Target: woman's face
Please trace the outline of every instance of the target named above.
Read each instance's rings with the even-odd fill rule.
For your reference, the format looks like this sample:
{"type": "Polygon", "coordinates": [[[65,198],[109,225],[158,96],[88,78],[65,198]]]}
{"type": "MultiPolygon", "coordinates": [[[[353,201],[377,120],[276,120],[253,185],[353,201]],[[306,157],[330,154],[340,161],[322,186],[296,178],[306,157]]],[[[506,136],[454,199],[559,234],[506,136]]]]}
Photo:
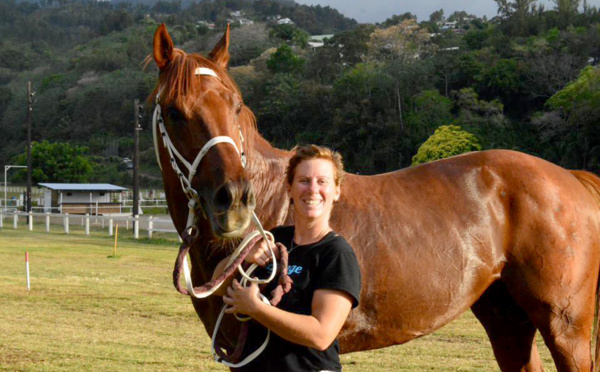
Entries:
{"type": "Polygon", "coordinates": [[[332,162],[326,159],[317,159],[302,160],[297,166],[295,170],[292,185],[288,185],[288,191],[294,203],[295,218],[311,220],[324,219],[328,221],[333,206],[333,202],[338,200],[340,193],[340,187],[335,185],[334,170],[334,166],[332,162]]]}

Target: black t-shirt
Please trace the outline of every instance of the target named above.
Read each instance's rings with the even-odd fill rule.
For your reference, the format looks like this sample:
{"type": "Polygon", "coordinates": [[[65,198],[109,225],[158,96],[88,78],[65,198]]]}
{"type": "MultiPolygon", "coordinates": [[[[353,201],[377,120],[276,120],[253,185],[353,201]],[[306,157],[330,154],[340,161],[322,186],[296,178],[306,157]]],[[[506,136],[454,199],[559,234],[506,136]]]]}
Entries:
{"type": "MultiPolygon", "coordinates": [[[[331,232],[318,242],[308,245],[296,246],[289,252],[288,273],[293,282],[292,290],[284,295],[277,307],[290,312],[306,315],[310,315],[313,295],[317,289],[330,289],[344,291],[353,298],[352,308],[356,307],[359,301],[361,281],[360,271],[356,257],[351,247],[344,238],[334,232],[331,232]]],[[[238,370],[268,372],[319,371],[323,370],[342,371],[339,359],[339,347],[337,338],[329,348],[323,351],[292,343],[271,332],[270,340],[265,350],[253,361],[238,370]]],[[[263,344],[267,330],[257,322],[252,321],[244,355],[248,355],[263,344]]],[[[282,226],[272,230],[275,240],[290,249],[294,233],[294,226],[282,226]]],[[[270,272],[270,265],[265,269],[256,270],[259,277],[267,277],[270,272]]],[[[269,293],[277,280],[274,280],[264,293],[269,293]]]]}

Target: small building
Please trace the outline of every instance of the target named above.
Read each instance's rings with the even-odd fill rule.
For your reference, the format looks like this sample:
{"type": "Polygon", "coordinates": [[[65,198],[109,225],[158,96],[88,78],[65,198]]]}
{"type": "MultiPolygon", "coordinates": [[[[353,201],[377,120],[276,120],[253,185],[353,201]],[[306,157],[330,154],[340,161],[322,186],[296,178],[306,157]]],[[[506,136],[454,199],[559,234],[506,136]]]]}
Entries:
{"type": "Polygon", "coordinates": [[[49,212],[58,210],[60,213],[97,215],[113,213],[120,213],[122,204],[122,191],[127,191],[127,188],[109,184],[58,183],[39,183],[38,185],[45,188],[44,193],[44,211],[49,212]]]}
{"type": "Polygon", "coordinates": [[[454,22],[445,22],[442,26],[441,28],[442,30],[455,29],[457,28],[457,21],[452,21],[454,22]]]}
{"type": "Polygon", "coordinates": [[[335,34],[326,34],[324,35],[313,35],[309,37],[308,42],[308,44],[312,49],[324,46],[325,40],[332,38],[335,34]]]}
{"type": "Polygon", "coordinates": [[[289,18],[285,18],[277,20],[277,24],[279,25],[286,24],[292,24],[293,26],[294,22],[289,18]]]}
{"type": "Polygon", "coordinates": [[[205,27],[211,30],[214,30],[216,26],[215,25],[214,23],[202,20],[200,20],[196,22],[196,28],[205,27]]]}

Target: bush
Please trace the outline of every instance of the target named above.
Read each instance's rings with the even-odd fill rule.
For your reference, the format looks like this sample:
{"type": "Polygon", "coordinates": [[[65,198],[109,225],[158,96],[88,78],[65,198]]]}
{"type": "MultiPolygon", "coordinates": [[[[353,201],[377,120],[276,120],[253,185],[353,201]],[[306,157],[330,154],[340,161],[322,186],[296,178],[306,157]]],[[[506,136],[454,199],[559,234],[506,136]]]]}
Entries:
{"type": "Polygon", "coordinates": [[[482,148],[477,137],[457,126],[451,125],[441,126],[422,144],[413,158],[412,165],[416,165],[432,161],[441,159],[471,151],[480,151],[482,148]]]}

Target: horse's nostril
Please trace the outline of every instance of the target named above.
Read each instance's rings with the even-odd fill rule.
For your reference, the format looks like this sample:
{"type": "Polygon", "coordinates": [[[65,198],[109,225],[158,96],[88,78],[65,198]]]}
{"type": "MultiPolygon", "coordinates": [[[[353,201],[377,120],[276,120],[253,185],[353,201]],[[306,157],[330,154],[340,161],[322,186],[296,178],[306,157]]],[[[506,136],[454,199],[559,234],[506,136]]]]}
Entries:
{"type": "Polygon", "coordinates": [[[256,204],[256,199],[251,187],[246,187],[244,192],[243,194],[242,201],[243,205],[252,208],[254,208],[256,204]]]}
{"type": "Polygon", "coordinates": [[[214,195],[213,202],[214,207],[221,210],[227,210],[233,206],[238,207],[249,207],[254,208],[255,204],[255,196],[249,183],[241,182],[243,183],[229,182],[220,187],[214,195]]]}
{"type": "Polygon", "coordinates": [[[232,196],[230,190],[230,189],[226,183],[225,185],[221,186],[217,192],[215,193],[214,200],[215,207],[220,208],[227,209],[231,206],[232,202],[232,196]]]}

